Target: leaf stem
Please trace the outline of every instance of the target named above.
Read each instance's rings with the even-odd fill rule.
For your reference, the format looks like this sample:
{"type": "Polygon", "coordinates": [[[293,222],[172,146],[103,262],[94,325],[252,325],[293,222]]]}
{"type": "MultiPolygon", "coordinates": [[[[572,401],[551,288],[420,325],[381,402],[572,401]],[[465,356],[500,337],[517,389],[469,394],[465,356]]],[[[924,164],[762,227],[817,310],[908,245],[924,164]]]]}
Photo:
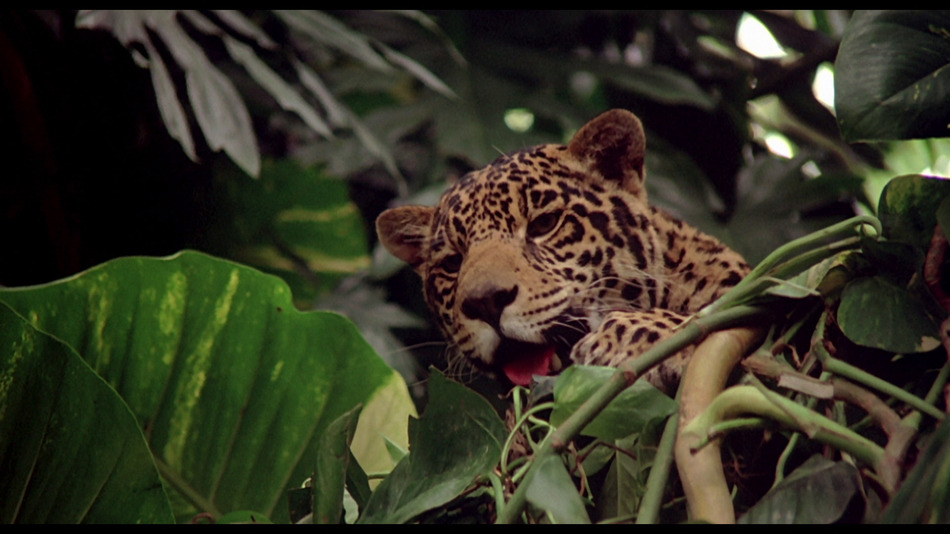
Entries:
{"type": "MultiPolygon", "coordinates": [[[[657,522],[664,492],[669,476],[674,456],[673,451],[678,425],[678,412],[671,414],[666,423],[645,486],[645,490],[641,500],[636,518],[636,524],[653,524],[657,522]]],[[[680,400],[682,388],[682,383],[677,391],[676,402],[680,400]]]]}
{"type": "Polygon", "coordinates": [[[853,236],[856,226],[870,225],[879,236],[882,232],[882,227],[878,218],[868,215],[859,215],[789,242],[777,248],[763,260],[733,288],[721,297],[698,312],[696,317],[702,317],[741,301],[759,292],[765,276],[775,274],[774,269],[786,273],[796,269],[800,270],[816,261],[816,258],[824,258],[852,245],[852,239],[859,240],[860,238],[853,236]],[[837,242],[816,248],[821,243],[831,239],[837,239],[844,238],[837,242]]]}
{"type": "Polygon", "coordinates": [[[682,437],[694,440],[690,447],[695,450],[701,443],[706,442],[711,429],[723,421],[736,415],[752,413],[775,420],[787,427],[802,431],[808,428],[807,433],[814,439],[850,453],[873,468],[877,471],[885,462],[885,453],[883,448],[845,427],[790,400],[778,395],[767,395],[755,386],[744,385],[732,387],[720,394],[703,413],[698,416],[683,429],[682,437]]]}

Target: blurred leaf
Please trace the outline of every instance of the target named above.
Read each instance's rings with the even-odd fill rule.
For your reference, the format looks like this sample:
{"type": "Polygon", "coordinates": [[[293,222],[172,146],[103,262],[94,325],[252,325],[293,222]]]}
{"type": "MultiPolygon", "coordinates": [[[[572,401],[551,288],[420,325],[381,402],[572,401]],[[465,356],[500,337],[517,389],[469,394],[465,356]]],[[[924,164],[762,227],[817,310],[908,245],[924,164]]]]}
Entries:
{"type": "Polygon", "coordinates": [[[359,520],[360,523],[405,523],[422,513],[455,499],[479,477],[494,468],[500,458],[501,446],[507,436],[504,424],[487,401],[476,393],[449,380],[433,369],[429,381],[429,397],[427,410],[420,419],[410,421],[409,430],[410,452],[377,487],[359,520]]]}
{"type": "Polygon", "coordinates": [[[841,42],[835,66],[835,107],[842,134],[847,141],[941,137],[950,135],[950,37],[950,12],[935,10],[894,10],[890,11],[856,11],[850,21],[841,42]]]}
{"type": "Polygon", "coordinates": [[[70,347],[34,327],[4,304],[0,302],[0,523],[168,523],[174,521],[170,505],[144,437],[127,405],[70,347]]]}
{"type": "Polygon", "coordinates": [[[526,492],[527,500],[535,506],[547,512],[551,517],[554,523],[563,524],[589,524],[590,520],[580,495],[565,467],[560,457],[556,455],[549,455],[542,460],[535,473],[526,492]]]}
{"type": "Polygon", "coordinates": [[[842,519],[854,499],[862,499],[860,474],[854,466],[844,461],[833,462],[816,455],[810,458],[773,488],[754,506],[737,521],[744,524],[827,524],[834,523],[842,519]]]}
{"type": "Polygon", "coordinates": [[[322,119],[314,108],[285,80],[268,66],[255,52],[252,48],[232,38],[223,35],[223,41],[231,57],[244,67],[254,80],[273,96],[284,109],[295,112],[309,127],[319,134],[328,137],[332,137],[332,133],[326,122],[322,119]]]}
{"type": "Polygon", "coordinates": [[[328,292],[344,278],[367,268],[370,263],[366,232],[361,212],[350,199],[347,185],[344,181],[325,175],[318,167],[302,168],[291,159],[265,160],[259,181],[250,181],[238,176],[225,181],[221,202],[232,207],[230,213],[220,219],[221,227],[217,229],[215,246],[241,261],[281,277],[291,286],[298,308],[309,308],[319,294],[328,292]]]}
{"type": "Polygon", "coordinates": [[[661,65],[638,67],[625,66],[621,68],[616,68],[612,66],[594,64],[587,66],[593,73],[603,76],[605,80],[613,83],[625,90],[642,95],[654,101],[669,105],[681,105],[694,106],[705,111],[710,111],[716,106],[717,102],[714,98],[697,85],[695,81],[681,72],[661,65]]]}
{"type": "MultiPolygon", "coordinates": [[[[382,410],[391,422],[404,425],[413,408],[403,381],[375,355],[350,322],[337,314],[296,311],[285,283],[246,267],[190,251],[166,258],[120,258],[65,280],[28,288],[1,290],[0,298],[41,329],[71,345],[124,398],[142,426],[165,481],[170,483],[176,516],[181,520],[201,511],[256,510],[277,521],[286,520],[288,506],[280,504],[288,486],[297,485],[310,475],[320,437],[330,422],[359,403],[365,404],[364,413],[382,410]]],[[[362,432],[377,442],[374,450],[388,462],[380,432],[390,431],[358,428],[353,450],[362,432]]],[[[404,440],[405,436],[390,434],[391,439],[404,440]]]]}
{"type": "MultiPolygon", "coordinates": [[[[639,380],[619,394],[581,433],[608,441],[624,438],[642,430],[651,419],[665,417],[675,412],[677,408],[676,402],[644,380],[639,380]]],[[[559,425],[565,420],[605,382],[617,371],[612,368],[596,366],[573,365],[560,374],[556,380],[554,389],[555,403],[550,420],[555,426],[559,425]]]]}
{"type": "Polygon", "coordinates": [[[346,54],[354,58],[373,69],[385,72],[393,69],[381,55],[374,50],[366,36],[352,30],[339,21],[319,11],[309,10],[274,10],[275,14],[292,29],[305,35],[314,41],[346,54]]]}
{"type": "Polygon", "coordinates": [[[272,524],[272,521],[264,515],[257,512],[245,510],[230,512],[223,515],[215,521],[215,524],[272,524]]]}
{"type": "Polygon", "coordinates": [[[843,290],[837,318],[842,331],[847,337],[857,344],[898,353],[911,353],[926,352],[940,346],[940,335],[938,323],[927,312],[923,302],[916,296],[879,276],[859,278],[849,283],[843,290]]]}

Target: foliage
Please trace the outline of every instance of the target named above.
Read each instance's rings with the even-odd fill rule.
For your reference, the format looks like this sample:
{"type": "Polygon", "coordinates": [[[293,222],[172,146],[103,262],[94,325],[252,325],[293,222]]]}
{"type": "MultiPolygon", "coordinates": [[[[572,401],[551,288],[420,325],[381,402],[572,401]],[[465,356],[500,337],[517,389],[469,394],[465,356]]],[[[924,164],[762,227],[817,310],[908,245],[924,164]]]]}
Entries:
{"type": "Polygon", "coordinates": [[[61,282],[0,292],[5,311],[3,332],[23,338],[4,345],[4,392],[4,422],[22,422],[36,438],[20,441],[20,432],[3,432],[4,487],[23,493],[6,504],[21,503],[4,514],[6,520],[124,522],[162,520],[153,512],[141,515],[139,501],[126,502],[128,488],[142,488],[143,497],[156,498],[181,521],[198,514],[252,510],[274,519],[287,518],[285,490],[309,477],[323,430],[338,416],[362,403],[364,419],[377,425],[360,431],[351,448],[368,468],[388,469],[382,436],[405,444],[405,418],[414,411],[401,378],[378,358],[347,319],[328,312],[298,312],[292,305],[288,287],[280,280],[246,267],[190,251],[166,259],[123,257],[61,282]],[[100,493],[93,470],[103,463],[104,481],[122,488],[119,499],[105,500],[106,513],[94,509],[85,516],[67,505],[80,498],[93,502],[100,493]],[[44,484],[27,483],[32,474],[68,483],[70,472],[83,480],[64,491],[45,493],[44,484]],[[36,409],[57,399],[70,405],[47,413],[36,409]],[[128,448],[118,468],[107,470],[116,454],[128,448]],[[61,505],[63,516],[31,511],[34,507],[57,510],[61,505]],[[60,382],[62,396],[48,394],[60,382]],[[139,482],[151,471],[151,483],[139,482]]]}
{"type": "MultiPolygon", "coordinates": [[[[147,70],[152,112],[174,147],[210,175],[209,184],[186,180],[168,196],[206,200],[195,228],[175,249],[197,247],[280,277],[199,253],[116,259],[52,284],[1,290],[0,367],[0,511],[3,521],[155,522],[209,517],[218,522],[551,522],[682,521],[690,518],[680,488],[693,475],[672,469],[674,438],[698,448],[722,443],[735,513],[745,522],[946,521],[947,426],[940,391],[946,381],[946,283],[947,182],[920,173],[946,174],[946,131],[945,12],[753,12],[787,52],[780,58],[759,58],[735,44],[736,27],[749,15],[736,11],[538,12],[92,11],[56,19],[63,28],[105,29],[147,70]],[[490,386],[465,388],[432,369],[423,388],[424,362],[441,360],[441,346],[410,359],[402,345],[431,340],[414,275],[372,247],[371,219],[390,202],[432,203],[448,182],[514,148],[566,138],[591,116],[612,106],[632,109],[649,129],[648,183],[653,202],[721,238],[760,266],[729,297],[700,313],[675,342],[694,343],[704,332],[752,317],[769,321],[762,348],[743,362],[742,384],[725,391],[677,437],[676,402],[612,369],[577,367],[496,402],[490,386]],[[835,62],[834,113],[810,89],[816,71],[835,62]],[[400,376],[406,377],[425,412],[417,421],[400,376]],[[296,308],[337,309],[353,321],[329,312],[299,312],[296,308]],[[790,154],[776,154],[775,139],[784,140],[790,154]]],[[[75,163],[57,151],[58,174],[41,175],[55,191],[75,163]]],[[[665,346],[623,369],[636,376],[669,353],[665,346]]],[[[132,208],[152,213],[149,195],[138,195],[132,208]]],[[[29,271],[36,257],[10,249],[29,271]]],[[[144,237],[133,252],[155,254],[144,237]]],[[[13,222],[20,205],[3,204],[13,222]]],[[[116,234],[126,221],[109,219],[116,234]]]]}

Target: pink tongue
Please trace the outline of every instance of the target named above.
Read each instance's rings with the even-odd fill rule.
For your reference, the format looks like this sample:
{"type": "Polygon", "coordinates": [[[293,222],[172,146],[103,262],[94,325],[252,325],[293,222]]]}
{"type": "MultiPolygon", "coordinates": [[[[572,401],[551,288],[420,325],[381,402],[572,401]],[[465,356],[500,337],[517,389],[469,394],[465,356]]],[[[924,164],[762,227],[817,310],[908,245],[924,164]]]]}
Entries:
{"type": "Polygon", "coordinates": [[[527,351],[503,366],[503,371],[510,381],[516,385],[523,386],[527,386],[530,382],[533,375],[540,375],[545,376],[549,374],[551,360],[555,352],[555,348],[551,346],[532,351],[527,351]]]}

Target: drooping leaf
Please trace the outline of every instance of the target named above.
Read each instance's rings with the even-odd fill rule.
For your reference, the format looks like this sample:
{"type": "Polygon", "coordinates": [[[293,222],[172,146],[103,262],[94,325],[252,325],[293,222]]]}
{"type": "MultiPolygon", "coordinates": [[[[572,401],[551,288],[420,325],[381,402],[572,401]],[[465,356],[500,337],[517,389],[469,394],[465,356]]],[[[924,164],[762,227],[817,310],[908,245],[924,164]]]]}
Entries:
{"type": "Polygon", "coordinates": [[[861,485],[860,476],[855,466],[843,461],[833,462],[816,455],[808,460],[772,489],[737,521],[744,524],[829,524],[840,520],[852,504],[853,499],[861,499],[861,485]]]}
{"type": "Polygon", "coordinates": [[[881,11],[856,11],[849,22],[840,45],[835,65],[835,107],[841,132],[848,141],[942,137],[950,135],[950,12],[938,10],[887,10],[881,11]]]}
{"type": "Polygon", "coordinates": [[[359,454],[371,453],[388,462],[380,432],[404,443],[405,423],[413,408],[403,381],[377,357],[348,320],[334,313],[297,311],[292,305],[289,289],[280,280],[247,267],[193,252],[185,252],[166,258],[120,258],[64,280],[36,287],[0,290],[1,299],[43,331],[50,332],[74,348],[123,397],[142,426],[165,480],[173,484],[176,517],[184,520],[199,511],[255,510],[278,522],[286,519],[285,489],[299,484],[311,474],[319,437],[331,421],[360,402],[365,404],[363,414],[384,410],[390,426],[371,429],[359,427],[353,445],[371,439],[359,454]]]}
{"type": "Polygon", "coordinates": [[[120,397],[67,345],[34,327],[4,304],[0,302],[0,523],[168,523],[174,520],[169,501],[143,435],[134,417],[120,397]]]}
{"type": "Polygon", "coordinates": [[[898,353],[929,352],[940,345],[939,323],[930,316],[919,297],[879,276],[859,278],[849,283],[844,289],[838,311],[838,322],[843,333],[857,344],[898,353]]]}
{"type": "Polygon", "coordinates": [[[231,57],[241,64],[254,79],[258,83],[273,96],[284,109],[295,112],[304,122],[308,126],[316,132],[324,136],[331,137],[332,133],[326,122],[322,119],[314,108],[285,80],[273,70],[256,54],[252,48],[235,39],[224,36],[224,43],[231,57]]]}
{"type": "Polygon", "coordinates": [[[429,380],[429,399],[426,411],[420,419],[411,421],[409,427],[410,452],[377,487],[360,518],[359,523],[403,523],[426,511],[444,504],[456,498],[480,476],[491,470],[499,461],[501,449],[506,433],[504,425],[490,404],[476,393],[447,379],[434,369],[429,380]]]}
{"type": "MultiPolygon", "coordinates": [[[[651,419],[665,417],[675,412],[676,402],[644,380],[639,380],[620,394],[581,432],[585,435],[592,436],[608,441],[624,438],[642,430],[651,419]]],[[[559,375],[555,383],[555,405],[550,418],[551,423],[557,426],[565,420],[605,382],[616,370],[612,368],[595,366],[573,365],[559,375]]]]}

